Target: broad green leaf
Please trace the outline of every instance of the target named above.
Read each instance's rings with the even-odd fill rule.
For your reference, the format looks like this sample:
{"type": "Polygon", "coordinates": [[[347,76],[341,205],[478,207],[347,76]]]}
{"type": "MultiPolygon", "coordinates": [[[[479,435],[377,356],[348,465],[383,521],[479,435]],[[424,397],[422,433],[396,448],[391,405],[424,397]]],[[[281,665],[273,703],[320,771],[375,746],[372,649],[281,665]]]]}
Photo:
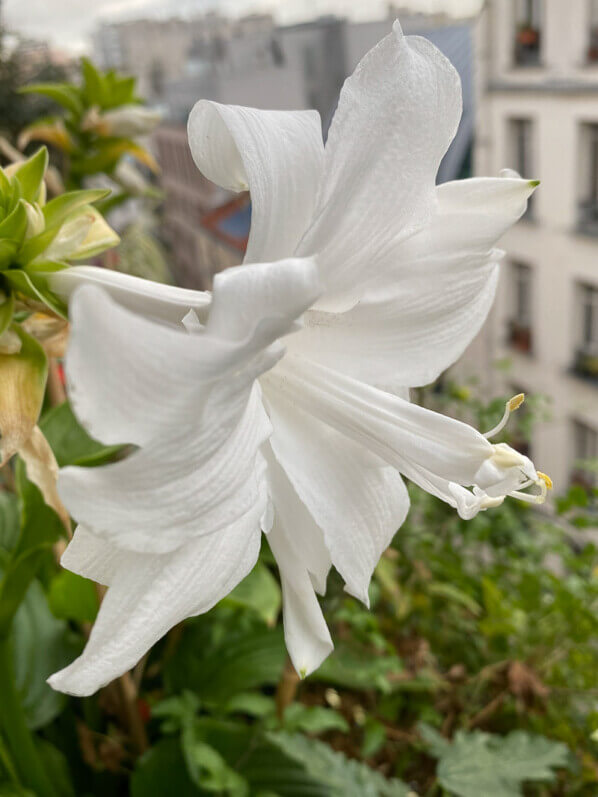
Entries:
{"type": "Polygon", "coordinates": [[[363,738],[361,748],[361,754],[363,758],[368,758],[377,754],[383,747],[386,743],[387,739],[387,734],[386,727],[380,722],[376,720],[368,720],[365,725],[363,733],[363,738]]]}
{"type": "Polygon", "coordinates": [[[516,797],[523,794],[522,786],[526,782],[553,782],[555,778],[555,769],[568,767],[569,751],[565,744],[516,730],[505,738],[477,731],[470,733],[459,731],[440,759],[437,770],[438,781],[445,789],[459,797],[479,797],[484,794],[500,797],[516,797]]]}
{"type": "Polygon", "coordinates": [[[103,464],[111,459],[123,447],[115,446],[106,446],[92,439],[78,422],[67,400],[45,413],[40,422],[40,426],[53,451],[59,466],[76,465],[87,466],[103,464]]]}
{"type": "Polygon", "coordinates": [[[43,181],[48,164],[48,151],[44,145],[33,156],[19,164],[14,173],[14,178],[20,184],[23,199],[29,202],[34,202],[38,200],[43,181]]]}
{"type": "Polygon", "coordinates": [[[269,625],[274,625],[281,607],[281,595],[278,583],[268,568],[260,560],[251,572],[225,599],[225,604],[239,606],[251,609],[255,612],[269,625]]]}
{"type": "Polygon", "coordinates": [[[160,741],[140,758],[131,778],[131,797],[163,797],[168,794],[174,797],[196,797],[201,793],[193,783],[187,771],[179,739],[168,738],[160,741]]]}
{"type": "Polygon", "coordinates": [[[135,103],[135,89],[136,79],[133,77],[120,77],[111,71],[105,74],[105,78],[109,88],[108,95],[105,101],[104,108],[109,109],[124,105],[135,103]]]}
{"type": "MultiPolygon", "coordinates": [[[[289,734],[285,732],[267,734],[268,741],[303,765],[307,773],[322,783],[329,797],[407,797],[410,793],[409,787],[398,779],[387,779],[363,763],[346,758],[342,753],[336,752],[325,743],[297,734],[289,734]]],[[[481,791],[476,797],[482,797],[481,791]]]]}
{"type": "Polygon", "coordinates": [[[225,703],[236,693],[244,692],[259,686],[276,684],[281,675],[286,655],[281,629],[273,630],[253,624],[247,628],[229,629],[221,639],[213,643],[206,639],[201,622],[189,623],[175,654],[168,663],[166,670],[166,682],[170,691],[175,693],[187,688],[195,692],[202,701],[219,704],[225,703]]]}
{"type": "Polygon", "coordinates": [[[97,616],[98,608],[98,599],[95,587],[93,582],[68,570],[61,570],[52,580],[48,594],[48,602],[52,613],[56,618],[81,622],[93,622],[97,616]]]}
{"type": "Polygon", "coordinates": [[[23,704],[29,725],[32,729],[43,727],[54,719],[62,710],[66,703],[66,697],[52,689],[46,682],[49,675],[65,666],[81,652],[81,643],[69,630],[66,623],[53,617],[48,606],[45,594],[40,584],[35,581],[29,585],[25,598],[15,616],[13,626],[13,644],[15,671],[17,675],[17,685],[23,697],[23,704]]]}
{"type": "Polygon", "coordinates": [[[110,189],[89,189],[69,192],[56,197],[48,202],[43,208],[43,212],[46,222],[46,226],[49,228],[59,225],[72,213],[87,204],[91,204],[107,197],[110,193],[110,189]]]}
{"type": "Polygon", "coordinates": [[[281,797],[331,797],[330,787],[309,771],[304,761],[298,760],[291,749],[285,749],[275,741],[276,734],[265,735],[244,725],[207,718],[196,720],[197,732],[201,734],[204,741],[217,751],[231,767],[249,783],[251,795],[257,795],[265,792],[275,794],[281,797]]]}
{"type": "Polygon", "coordinates": [[[79,89],[74,85],[67,83],[34,83],[22,87],[19,91],[24,94],[31,93],[41,94],[53,100],[69,111],[76,115],[80,114],[83,110],[79,89]]]}

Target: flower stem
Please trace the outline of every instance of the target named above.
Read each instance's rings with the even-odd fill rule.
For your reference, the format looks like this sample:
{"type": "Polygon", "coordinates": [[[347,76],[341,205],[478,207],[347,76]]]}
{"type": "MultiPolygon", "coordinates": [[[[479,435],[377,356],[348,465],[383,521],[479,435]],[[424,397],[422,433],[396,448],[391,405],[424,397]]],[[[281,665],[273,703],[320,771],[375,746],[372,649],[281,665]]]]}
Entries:
{"type": "Polygon", "coordinates": [[[27,725],[19,694],[16,686],[12,662],[11,648],[7,637],[1,636],[0,641],[0,686],[2,697],[0,704],[0,726],[6,740],[13,761],[22,783],[30,788],[39,797],[57,797],[55,790],[42,764],[32,735],[27,725]]]}

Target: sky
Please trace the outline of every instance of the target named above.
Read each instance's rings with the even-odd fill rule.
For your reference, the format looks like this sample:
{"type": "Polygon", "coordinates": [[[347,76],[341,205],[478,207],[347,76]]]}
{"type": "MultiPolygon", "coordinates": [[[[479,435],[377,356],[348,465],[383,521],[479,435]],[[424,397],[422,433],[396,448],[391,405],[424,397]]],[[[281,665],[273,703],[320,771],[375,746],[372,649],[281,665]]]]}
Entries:
{"type": "MultiPolygon", "coordinates": [[[[284,23],[316,17],[326,13],[333,13],[354,18],[379,18],[387,14],[388,0],[2,0],[2,14],[6,27],[10,30],[31,37],[50,41],[54,47],[79,53],[90,49],[90,34],[101,22],[144,17],[189,16],[211,10],[234,16],[260,11],[271,11],[279,22],[284,23]]],[[[422,11],[444,11],[455,16],[467,16],[479,10],[483,0],[403,0],[399,5],[422,11]]]]}

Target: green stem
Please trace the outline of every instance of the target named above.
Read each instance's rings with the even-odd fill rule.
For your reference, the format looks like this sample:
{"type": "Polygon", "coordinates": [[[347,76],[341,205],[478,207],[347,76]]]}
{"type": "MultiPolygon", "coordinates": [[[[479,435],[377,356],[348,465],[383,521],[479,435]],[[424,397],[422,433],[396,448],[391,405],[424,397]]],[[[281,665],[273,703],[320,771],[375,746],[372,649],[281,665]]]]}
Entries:
{"type": "Polygon", "coordinates": [[[29,787],[39,797],[56,797],[56,793],[40,759],[33,737],[27,725],[19,694],[16,686],[13,668],[11,650],[8,638],[0,636],[0,689],[2,697],[0,704],[0,725],[10,750],[11,756],[18,772],[22,783],[29,787]]]}

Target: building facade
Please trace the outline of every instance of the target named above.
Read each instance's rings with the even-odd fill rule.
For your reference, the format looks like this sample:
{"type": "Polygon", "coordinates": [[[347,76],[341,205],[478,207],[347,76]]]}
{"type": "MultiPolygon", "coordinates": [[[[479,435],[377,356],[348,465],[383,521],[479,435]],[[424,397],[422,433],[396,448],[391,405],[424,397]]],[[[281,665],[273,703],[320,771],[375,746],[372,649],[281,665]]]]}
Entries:
{"type": "Polygon", "coordinates": [[[462,374],[480,374],[486,395],[521,391],[548,396],[551,403],[550,419],[537,425],[530,445],[535,463],[552,476],[558,491],[566,489],[571,480],[595,485],[597,475],[579,461],[598,458],[598,2],[594,0],[570,0],[566,3],[543,0],[488,0],[476,29],[476,124],[474,167],[478,175],[496,175],[503,167],[513,168],[525,177],[542,181],[524,218],[505,236],[501,245],[506,251],[496,304],[489,321],[457,367],[462,374]],[[496,370],[495,363],[507,358],[511,367],[496,370]]]}

